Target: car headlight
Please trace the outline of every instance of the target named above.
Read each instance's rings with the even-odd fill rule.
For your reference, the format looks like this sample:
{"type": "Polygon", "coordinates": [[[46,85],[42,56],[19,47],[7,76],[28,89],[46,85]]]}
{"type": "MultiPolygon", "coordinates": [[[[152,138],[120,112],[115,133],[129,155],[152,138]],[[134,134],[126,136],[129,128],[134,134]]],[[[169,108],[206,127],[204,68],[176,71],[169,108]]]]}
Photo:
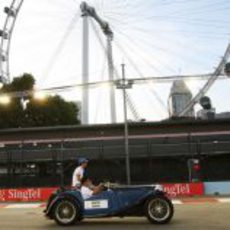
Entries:
{"type": "Polygon", "coordinates": [[[163,186],[158,184],[159,185],[155,185],[155,190],[162,191],[163,191],[163,186]]]}

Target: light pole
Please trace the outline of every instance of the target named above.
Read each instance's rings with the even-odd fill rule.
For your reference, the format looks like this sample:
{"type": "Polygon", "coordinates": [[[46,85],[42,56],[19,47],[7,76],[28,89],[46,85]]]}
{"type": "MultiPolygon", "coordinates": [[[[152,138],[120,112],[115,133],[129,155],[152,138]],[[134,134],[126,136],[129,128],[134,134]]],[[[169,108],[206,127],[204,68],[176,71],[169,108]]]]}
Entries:
{"type": "Polygon", "coordinates": [[[124,118],[124,135],[125,147],[126,165],[126,170],[127,184],[131,184],[131,179],[130,166],[130,162],[129,145],[129,136],[128,129],[127,110],[127,106],[126,93],[126,89],[131,89],[133,84],[133,81],[131,80],[126,80],[125,75],[125,64],[122,64],[122,79],[116,81],[116,85],[117,89],[122,89],[123,96],[123,100],[124,118]]]}

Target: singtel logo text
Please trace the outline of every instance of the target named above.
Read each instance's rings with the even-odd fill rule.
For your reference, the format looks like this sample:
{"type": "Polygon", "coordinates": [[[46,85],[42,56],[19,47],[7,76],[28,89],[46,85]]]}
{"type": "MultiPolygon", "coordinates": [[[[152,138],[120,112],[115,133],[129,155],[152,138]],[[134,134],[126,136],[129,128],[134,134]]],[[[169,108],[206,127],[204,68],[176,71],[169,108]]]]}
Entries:
{"type": "Polygon", "coordinates": [[[174,184],[176,185],[166,186],[164,188],[164,192],[165,192],[172,197],[174,197],[180,195],[189,195],[190,193],[190,188],[189,184],[174,184]]]}
{"type": "Polygon", "coordinates": [[[5,201],[5,191],[4,190],[0,190],[0,201],[5,201]]]}
{"type": "Polygon", "coordinates": [[[4,190],[0,191],[0,200],[39,200],[41,197],[41,193],[40,189],[28,189],[22,190],[14,189],[10,189],[8,190],[4,190]]]}

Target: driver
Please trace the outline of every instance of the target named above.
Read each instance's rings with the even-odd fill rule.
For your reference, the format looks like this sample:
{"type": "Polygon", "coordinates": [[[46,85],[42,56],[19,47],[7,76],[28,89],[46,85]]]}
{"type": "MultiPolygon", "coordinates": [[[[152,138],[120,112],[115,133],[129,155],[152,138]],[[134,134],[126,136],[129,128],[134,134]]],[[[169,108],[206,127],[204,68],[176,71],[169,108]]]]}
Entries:
{"type": "Polygon", "coordinates": [[[94,186],[92,182],[88,177],[84,176],[81,181],[82,186],[81,187],[81,193],[84,200],[89,198],[94,195],[96,195],[102,192],[104,188],[104,186],[100,184],[98,186],[94,186]]]}

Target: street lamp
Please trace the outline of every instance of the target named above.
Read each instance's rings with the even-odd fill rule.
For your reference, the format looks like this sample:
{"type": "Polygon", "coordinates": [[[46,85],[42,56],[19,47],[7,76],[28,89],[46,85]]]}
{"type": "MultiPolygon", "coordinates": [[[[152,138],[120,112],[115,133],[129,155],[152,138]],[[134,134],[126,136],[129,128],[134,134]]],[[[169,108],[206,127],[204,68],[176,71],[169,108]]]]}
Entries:
{"type": "Polygon", "coordinates": [[[45,92],[41,91],[35,91],[33,95],[34,99],[39,101],[43,101],[47,99],[47,94],[45,92]]]}
{"type": "Polygon", "coordinates": [[[0,104],[2,105],[6,105],[10,104],[11,100],[11,98],[7,95],[1,95],[0,98],[0,104]]]}
{"type": "MultiPolygon", "coordinates": [[[[0,74],[0,88],[1,90],[4,85],[4,79],[0,74]]],[[[0,58],[1,58],[1,57],[0,56],[0,58]]]]}
{"type": "Polygon", "coordinates": [[[126,164],[126,170],[127,184],[131,184],[130,163],[129,146],[129,140],[128,136],[129,136],[128,130],[127,111],[126,89],[131,89],[133,84],[133,81],[131,80],[127,80],[125,77],[125,64],[122,64],[122,79],[116,81],[116,88],[118,89],[122,89],[123,95],[123,99],[124,117],[124,134],[125,146],[126,164]]]}

